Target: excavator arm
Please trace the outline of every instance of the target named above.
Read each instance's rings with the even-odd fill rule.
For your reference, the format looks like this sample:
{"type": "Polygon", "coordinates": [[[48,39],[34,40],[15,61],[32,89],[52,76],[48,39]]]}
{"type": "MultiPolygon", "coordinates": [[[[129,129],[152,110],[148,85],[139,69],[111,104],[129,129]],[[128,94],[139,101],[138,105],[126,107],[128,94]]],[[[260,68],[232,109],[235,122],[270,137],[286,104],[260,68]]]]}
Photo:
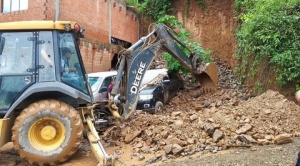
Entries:
{"type": "Polygon", "coordinates": [[[165,50],[170,54],[184,67],[199,81],[202,88],[203,92],[214,92],[217,88],[217,83],[218,79],[217,68],[214,63],[206,63],[201,61],[198,55],[191,52],[185,45],[177,36],[175,32],[164,24],[157,24],[154,30],[146,36],[142,38],[129,48],[121,53],[120,59],[120,63],[118,69],[117,75],[114,86],[112,92],[113,95],[120,93],[120,97],[119,98],[121,102],[123,115],[122,116],[127,120],[135,109],[138,99],[141,82],[143,78],[146,71],[149,67],[156,55],[158,55],[158,51],[165,50]],[[182,46],[190,51],[188,57],[178,45],[182,46]]]}

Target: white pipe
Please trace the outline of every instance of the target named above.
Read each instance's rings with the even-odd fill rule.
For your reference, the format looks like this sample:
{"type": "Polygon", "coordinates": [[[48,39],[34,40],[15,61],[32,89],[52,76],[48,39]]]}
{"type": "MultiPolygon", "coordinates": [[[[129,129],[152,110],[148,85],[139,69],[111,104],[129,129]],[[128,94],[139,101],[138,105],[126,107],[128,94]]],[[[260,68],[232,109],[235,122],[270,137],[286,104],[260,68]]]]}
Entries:
{"type": "Polygon", "coordinates": [[[59,20],[60,10],[60,0],[55,0],[55,21],[58,21],[59,20]]]}
{"type": "Polygon", "coordinates": [[[109,3],[108,8],[109,12],[109,16],[108,21],[109,19],[109,26],[108,24],[109,28],[108,26],[109,36],[109,43],[111,43],[111,39],[112,31],[111,33],[112,29],[112,24],[111,26],[112,22],[112,14],[111,9],[112,11],[112,5],[111,0],[109,0],[109,1],[108,5],[109,3]]]}

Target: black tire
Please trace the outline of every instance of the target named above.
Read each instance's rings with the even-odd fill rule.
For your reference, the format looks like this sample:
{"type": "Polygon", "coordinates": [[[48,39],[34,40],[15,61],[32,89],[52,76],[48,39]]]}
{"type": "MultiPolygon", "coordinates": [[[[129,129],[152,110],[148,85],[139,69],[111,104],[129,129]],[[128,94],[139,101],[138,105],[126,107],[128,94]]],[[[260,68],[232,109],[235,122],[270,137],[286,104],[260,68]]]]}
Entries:
{"type": "Polygon", "coordinates": [[[162,112],[164,110],[164,106],[162,102],[158,101],[157,101],[155,105],[155,113],[162,112]]]}
{"type": "Polygon", "coordinates": [[[42,100],[30,105],[22,111],[15,121],[12,131],[12,139],[15,149],[23,159],[27,160],[30,164],[47,165],[56,165],[70,158],[77,150],[81,142],[83,131],[83,125],[79,113],[71,106],[62,102],[54,100],[42,100]]]}

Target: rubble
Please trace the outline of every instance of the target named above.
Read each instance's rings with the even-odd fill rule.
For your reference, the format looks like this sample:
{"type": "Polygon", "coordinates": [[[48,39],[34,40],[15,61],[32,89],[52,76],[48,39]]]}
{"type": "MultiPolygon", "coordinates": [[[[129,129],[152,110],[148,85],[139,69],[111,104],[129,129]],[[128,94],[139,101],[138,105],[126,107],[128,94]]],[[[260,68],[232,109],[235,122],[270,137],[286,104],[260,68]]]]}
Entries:
{"type": "Polygon", "coordinates": [[[118,132],[112,132],[116,130],[107,130],[105,137],[105,142],[116,141],[123,143],[131,144],[138,151],[141,156],[145,153],[155,153],[159,151],[164,151],[165,155],[162,155],[159,159],[192,154],[199,151],[216,153],[229,147],[250,147],[254,145],[281,144],[291,142],[293,137],[298,137],[300,132],[298,125],[300,117],[300,107],[293,102],[288,100],[282,95],[275,91],[270,90],[258,96],[251,96],[251,91],[248,90],[234,78],[233,74],[228,67],[219,64],[220,79],[218,91],[213,94],[202,94],[196,97],[195,96],[196,91],[199,90],[199,85],[190,80],[194,78],[187,76],[185,78],[185,89],[178,94],[166,107],[166,111],[155,114],[149,114],[142,112],[137,112],[127,121],[123,124],[116,127],[118,132]],[[140,131],[134,137],[126,138],[126,133],[124,136],[124,130],[129,131],[140,131]]]}

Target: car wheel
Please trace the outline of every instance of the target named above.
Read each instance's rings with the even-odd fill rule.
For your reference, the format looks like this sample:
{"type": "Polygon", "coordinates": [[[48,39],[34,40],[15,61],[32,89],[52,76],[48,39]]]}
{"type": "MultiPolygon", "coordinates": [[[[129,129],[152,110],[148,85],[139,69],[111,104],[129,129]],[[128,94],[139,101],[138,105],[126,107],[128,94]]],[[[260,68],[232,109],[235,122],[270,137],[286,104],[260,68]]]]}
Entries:
{"type": "Polygon", "coordinates": [[[164,106],[162,102],[158,101],[157,101],[155,105],[155,113],[162,112],[164,110],[164,106]]]}

